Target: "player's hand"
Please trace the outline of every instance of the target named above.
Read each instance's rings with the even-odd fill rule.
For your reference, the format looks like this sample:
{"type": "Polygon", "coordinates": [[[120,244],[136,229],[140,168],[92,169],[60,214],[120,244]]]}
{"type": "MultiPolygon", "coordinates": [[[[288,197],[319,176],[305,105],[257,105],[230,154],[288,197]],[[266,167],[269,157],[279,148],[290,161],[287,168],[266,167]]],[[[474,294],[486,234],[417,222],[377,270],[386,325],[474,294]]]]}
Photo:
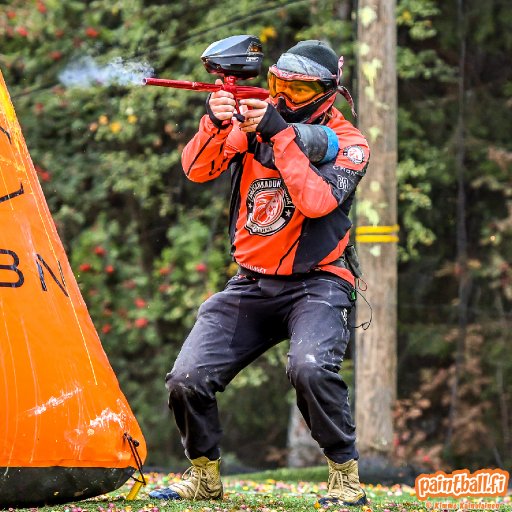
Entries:
{"type": "MultiPolygon", "coordinates": [[[[220,90],[212,93],[209,99],[209,106],[212,113],[218,120],[222,121],[231,120],[235,111],[236,103],[233,94],[223,90],[220,90]]],[[[218,79],[215,82],[216,85],[221,85],[223,84],[222,80],[218,79]]]]}
{"type": "Polygon", "coordinates": [[[240,101],[240,105],[244,106],[248,109],[243,109],[243,114],[245,118],[245,121],[240,123],[239,127],[242,131],[247,133],[256,131],[258,125],[262,119],[266,112],[267,106],[268,108],[268,103],[262,100],[256,99],[244,99],[240,101]]]}

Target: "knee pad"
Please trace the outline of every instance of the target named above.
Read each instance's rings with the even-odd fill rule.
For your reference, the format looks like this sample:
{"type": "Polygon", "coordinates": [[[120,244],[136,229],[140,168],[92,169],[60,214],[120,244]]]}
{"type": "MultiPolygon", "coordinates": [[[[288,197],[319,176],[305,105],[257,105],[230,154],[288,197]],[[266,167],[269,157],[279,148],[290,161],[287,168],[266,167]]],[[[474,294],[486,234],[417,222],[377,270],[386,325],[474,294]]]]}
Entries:
{"type": "Polygon", "coordinates": [[[290,362],[287,369],[287,376],[294,387],[299,387],[302,385],[308,385],[319,377],[322,369],[315,361],[298,361],[296,362],[290,362]]]}
{"type": "Polygon", "coordinates": [[[214,383],[207,377],[198,373],[196,369],[188,373],[176,372],[170,372],[166,377],[166,387],[169,393],[169,400],[176,399],[190,398],[194,396],[200,396],[214,397],[214,383]]]}

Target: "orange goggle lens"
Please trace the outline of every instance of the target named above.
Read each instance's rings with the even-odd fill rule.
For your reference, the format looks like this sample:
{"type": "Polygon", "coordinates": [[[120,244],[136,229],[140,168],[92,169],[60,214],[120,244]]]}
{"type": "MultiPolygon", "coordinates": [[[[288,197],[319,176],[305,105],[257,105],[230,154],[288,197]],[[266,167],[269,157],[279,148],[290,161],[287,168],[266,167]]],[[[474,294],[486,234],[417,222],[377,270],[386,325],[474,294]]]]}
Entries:
{"type": "Polygon", "coordinates": [[[280,95],[286,96],[293,104],[298,105],[304,104],[325,93],[325,88],[321,82],[312,80],[286,80],[277,76],[271,72],[268,73],[268,83],[270,95],[273,97],[280,95]]]}

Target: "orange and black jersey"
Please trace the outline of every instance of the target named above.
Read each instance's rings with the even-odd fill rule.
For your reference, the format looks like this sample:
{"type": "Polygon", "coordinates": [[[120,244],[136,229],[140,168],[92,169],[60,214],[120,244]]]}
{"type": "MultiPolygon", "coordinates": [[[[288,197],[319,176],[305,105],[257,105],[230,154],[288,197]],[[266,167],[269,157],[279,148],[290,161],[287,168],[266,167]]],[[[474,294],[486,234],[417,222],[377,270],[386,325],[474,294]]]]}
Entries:
{"type": "Polygon", "coordinates": [[[225,170],[230,169],[232,186],[230,217],[230,232],[233,257],[240,266],[255,272],[268,275],[288,275],[320,269],[334,273],[353,284],[355,279],[348,270],[329,264],[342,255],[348,242],[351,223],[348,216],[357,184],[365,173],[369,157],[368,144],[360,132],[335,109],[327,125],[338,135],[339,151],[335,160],[322,164],[312,164],[296,130],[285,122],[270,104],[259,126],[259,137],[254,133],[247,134],[241,131],[235,123],[224,127],[207,115],[201,119],[199,130],[183,151],[182,162],[186,174],[192,181],[203,182],[217,178],[225,170]]]}

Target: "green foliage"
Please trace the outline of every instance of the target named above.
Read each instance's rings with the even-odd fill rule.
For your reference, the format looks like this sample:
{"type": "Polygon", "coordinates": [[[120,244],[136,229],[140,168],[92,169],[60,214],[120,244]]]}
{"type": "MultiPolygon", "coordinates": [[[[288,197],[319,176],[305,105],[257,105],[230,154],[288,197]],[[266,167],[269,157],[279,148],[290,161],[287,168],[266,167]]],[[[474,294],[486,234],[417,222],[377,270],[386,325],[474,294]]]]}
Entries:
{"type": "Polygon", "coordinates": [[[441,464],[466,467],[490,464],[510,465],[512,450],[508,434],[511,417],[503,402],[512,390],[512,382],[493,350],[483,350],[484,346],[492,347],[504,357],[502,345],[510,327],[512,277],[508,263],[512,239],[510,184],[512,173],[511,144],[508,135],[511,129],[509,74],[502,71],[512,48],[509,36],[493,37],[512,13],[506,2],[494,1],[483,4],[471,1],[464,2],[463,20],[457,20],[456,4],[402,0],[398,4],[399,39],[398,65],[399,81],[399,216],[404,235],[400,249],[402,260],[399,295],[400,355],[399,375],[413,363],[421,370],[402,379],[401,393],[405,406],[396,414],[399,432],[407,432],[399,450],[409,450],[406,459],[421,461],[425,456],[435,468],[441,464]],[[460,322],[459,282],[465,272],[472,284],[468,307],[469,326],[466,336],[466,354],[458,384],[457,419],[448,418],[455,367],[456,344],[450,327],[460,322]],[[464,271],[457,249],[457,209],[460,205],[458,178],[463,180],[468,253],[464,271]],[[463,146],[457,137],[462,71],[464,75],[463,120],[463,146]],[[477,452],[467,446],[467,431],[490,441],[477,452]],[[464,70],[459,68],[462,35],[465,39],[466,64],[464,70]],[[458,171],[456,154],[462,154],[463,169],[458,171]],[[455,441],[448,445],[447,438],[449,429],[453,430],[455,441]]]}
{"type": "Polygon", "coordinates": [[[418,257],[420,253],[418,247],[432,244],[435,239],[434,233],[419,220],[417,216],[417,212],[423,209],[430,209],[432,205],[430,195],[431,188],[427,179],[428,173],[427,164],[419,165],[411,158],[400,162],[397,169],[397,176],[400,189],[399,199],[405,207],[403,209],[402,222],[402,226],[407,233],[406,244],[399,247],[401,257],[402,261],[407,261],[408,259],[418,257]]]}
{"type": "Polygon", "coordinates": [[[431,38],[435,36],[437,32],[433,24],[433,19],[442,12],[434,0],[402,0],[398,3],[397,10],[397,22],[398,26],[406,27],[411,39],[419,41],[431,38]]]}
{"type": "Polygon", "coordinates": [[[433,50],[427,50],[416,52],[409,48],[405,47],[399,47],[397,51],[398,75],[401,79],[408,80],[417,78],[421,78],[427,80],[434,79],[443,82],[447,82],[454,81],[454,70],[438,57],[437,53],[433,50]]]}

